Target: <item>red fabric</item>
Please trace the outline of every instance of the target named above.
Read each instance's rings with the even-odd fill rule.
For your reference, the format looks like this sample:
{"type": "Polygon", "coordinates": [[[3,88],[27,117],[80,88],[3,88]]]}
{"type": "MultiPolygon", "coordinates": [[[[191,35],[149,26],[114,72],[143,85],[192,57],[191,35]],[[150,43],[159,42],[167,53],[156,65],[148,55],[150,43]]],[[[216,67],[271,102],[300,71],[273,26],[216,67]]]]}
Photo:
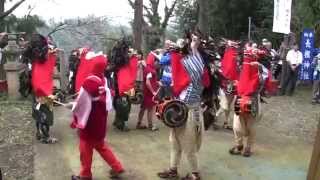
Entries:
{"type": "Polygon", "coordinates": [[[146,81],[147,83],[147,76],[150,72],[152,74],[152,78],[149,79],[152,87],[154,88],[152,89],[156,91],[159,87],[157,80],[157,76],[156,71],[152,66],[148,65],[147,66],[144,70],[144,89],[143,87],[144,94],[143,103],[143,107],[148,109],[153,107],[157,104],[153,101],[153,95],[152,93],[147,86],[146,81]]]}
{"type": "Polygon", "coordinates": [[[7,81],[0,81],[0,92],[7,92],[8,90],[8,86],[7,81]]]}
{"type": "Polygon", "coordinates": [[[208,69],[206,68],[205,67],[202,77],[202,83],[205,88],[206,88],[210,87],[211,83],[210,77],[210,73],[208,69]]]}
{"type": "Polygon", "coordinates": [[[132,56],[129,62],[130,63],[126,65],[119,70],[117,74],[118,83],[119,95],[123,97],[124,93],[134,88],[137,74],[138,63],[138,59],[136,56],[132,56]]]}
{"type": "Polygon", "coordinates": [[[107,59],[104,55],[100,55],[92,59],[93,61],[92,69],[91,74],[92,74],[99,77],[100,78],[104,79],[104,76],[105,70],[107,66],[107,59]]]}
{"type": "Polygon", "coordinates": [[[36,97],[48,96],[53,94],[53,79],[54,69],[56,62],[56,55],[51,53],[47,55],[47,60],[41,64],[39,60],[34,60],[32,64],[32,78],[31,82],[33,90],[34,93],[36,97]]]}
{"type": "Polygon", "coordinates": [[[247,63],[254,62],[257,60],[252,56],[247,56],[247,54],[244,58],[244,61],[241,73],[240,74],[239,81],[237,85],[237,89],[238,95],[243,96],[249,96],[256,92],[259,85],[259,69],[258,65],[245,64],[247,63]]]}
{"type": "Polygon", "coordinates": [[[153,53],[149,53],[146,59],[146,64],[149,65],[153,65],[156,57],[155,56],[153,53]]]}
{"type": "Polygon", "coordinates": [[[92,162],[93,150],[95,149],[108,164],[114,171],[119,172],[123,171],[123,167],[115,155],[107,144],[102,140],[97,142],[93,142],[85,140],[80,138],[79,148],[80,152],[81,169],[80,170],[80,177],[83,177],[92,178],[92,174],[91,170],[92,162]]]}
{"type": "MultiPolygon", "coordinates": [[[[80,92],[79,91],[83,83],[88,76],[93,73],[93,68],[94,64],[100,61],[105,61],[107,64],[107,60],[105,56],[104,55],[100,55],[92,58],[90,59],[85,59],[86,53],[85,53],[81,55],[80,60],[80,64],[79,64],[76,76],[76,82],[75,86],[76,92],[80,92]]],[[[97,66],[100,67],[104,67],[102,66],[97,66]]],[[[100,74],[99,77],[101,77],[100,74]]]]}
{"type": "Polygon", "coordinates": [[[238,80],[239,76],[238,72],[237,71],[237,61],[236,59],[237,55],[237,51],[235,48],[231,47],[230,47],[228,48],[227,48],[224,54],[223,58],[221,62],[221,67],[223,76],[227,79],[232,80],[238,80]]]}
{"type": "Polygon", "coordinates": [[[240,110],[241,114],[245,114],[251,111],[249,110],[251,109],[247,109],[249,108],[248,105],[251,100],[252,99],[248,96],[242,96],[240,100],[240,110]]]}
{"type": "Polygon", "coordinates": [[[172,52],[171,57],[172,73],[173,91],[174,96],[178,96],[189,84],[191,81],[189,75],[186,70],[181,61],[183,60],[183,58],[182,54],[174,52],[172,52]]]}
{"type": "Polygon", "coordinates": [[[88,52],[86,51],[81,54],[80,61],[77,71],[75,84],[75,88],[76,92],[80,92],[79,91],[84,81],[90,73],[91,71],[91,66],[92,64],[90,60],[86,60],[86,58],[85,57],[88,52]]]}
{"type": "Polygon", "coordinates": [[[278,81],[276,80],[272,80],[272,74],[270,70],[269,69],[268,76],[268,77],[265,84],[265,89],[268,93],[272,95],[276,94],[276,93],[278,89],[278,81]]]}
{"type": "Polygon", "coordinates": [[[106,110],[106,92],[99,92],[99,87],[104,87],[105,85],[105,81],[98,81],[94,78],[93,78],[88,77],[84,82],[82,87],[93,97],[99,97],[99,101],[94,101],[92,102],[92,106],[91,113],[90,113],[86,127],[83,129],[79,129],[79,132],[80,138],[90,140],[97,141],[101,141],[105,138],[107,126],[107,117],[108,113],[106,110]]]}

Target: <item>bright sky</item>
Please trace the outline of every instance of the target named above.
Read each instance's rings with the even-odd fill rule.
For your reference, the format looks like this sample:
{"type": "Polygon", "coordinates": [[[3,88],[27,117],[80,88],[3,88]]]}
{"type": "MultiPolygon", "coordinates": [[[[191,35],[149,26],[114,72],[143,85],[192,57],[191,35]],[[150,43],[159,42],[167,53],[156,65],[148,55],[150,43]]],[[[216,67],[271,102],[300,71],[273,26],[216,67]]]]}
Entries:
{"type": "MultiPolygon", "coordinates": [[[[77,17],[85,17],[89,15],[102,16],[107,16],[111,18],[115,23],[125,24],[129,22],[133,17],[133,10],[129,5],[127,0],[27,0],[13,13],[18,16],[22,16],[28,13],[28,6],[35,7],[31,14],[36,14],[43,17],[46,21],[53,18],[57,21],[68,18],[77,17]]],[[[6,10],[14,3],[6,3],[6,10]]],[[[12,1],[16,2],[17,0],[12,1]]]]}

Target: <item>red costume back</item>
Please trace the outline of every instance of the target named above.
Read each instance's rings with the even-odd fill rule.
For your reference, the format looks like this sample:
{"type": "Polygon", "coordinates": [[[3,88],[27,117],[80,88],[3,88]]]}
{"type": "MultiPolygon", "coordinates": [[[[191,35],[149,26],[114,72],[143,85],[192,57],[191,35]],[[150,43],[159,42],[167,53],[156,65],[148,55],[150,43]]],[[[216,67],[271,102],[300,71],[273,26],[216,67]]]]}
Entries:
{"type": "Polygon", "coordinates": [[[32,64],[32,80],[31,80],[33,91],[36,97],[48,96],[53,94],[53,77],[54,69],[56,62],[56,55],[51,53],[48,53],[47,58],[47,60],[42,63],[38,60],[34,60],[32,64]]]}
{"type": "Polygon", "coordinates": [[[98,59],[105,59],[107,58],[103,55],[100,55],[93,57],[90,59],[86,59],[86,53],[84,53],[80,58],[80,64],[79,64],[76,76],[76,84],[75,86],[76,92],[79,92],[80,89],[83,84],[83,83],[87,77],[91,74],[92,70],[92,69],[94,65],[98,59]]]}
{"type": "Polygon", "coordinates": [[[227,48],[224,54],[223,58],[221,62],[221,65],[222,73],[225,78],[229,80],[238,80],[239,76],[238,72],[237,71],[237,59],[236,61],[237,55],[237,51],[234,47],[231,47],[227,48]]]}
{"type": "Polygon", "coordinates": [[[240,74],[239,81],[237,85],[237,89],[238,95],[243,96],[248,96],[252,95],[257,92],[257,90],[259,86],[259,65],[257,64],[252,65],[251,62],[255,62],[258,60],[252,55],[246,55],[245,54],[244,59],[242,70],[240,74]]]}
{"type": "Polygon", "coordinates": [[[132,56],[130,59],[128,64],[127,64],[123,67],[121,67],[117,74],[118,85],[119,93],[120,96],[123,96],[125,92],[126,92],[134,88],[137,74],[138,66],[138,59],[136,56],[132,56]]]}

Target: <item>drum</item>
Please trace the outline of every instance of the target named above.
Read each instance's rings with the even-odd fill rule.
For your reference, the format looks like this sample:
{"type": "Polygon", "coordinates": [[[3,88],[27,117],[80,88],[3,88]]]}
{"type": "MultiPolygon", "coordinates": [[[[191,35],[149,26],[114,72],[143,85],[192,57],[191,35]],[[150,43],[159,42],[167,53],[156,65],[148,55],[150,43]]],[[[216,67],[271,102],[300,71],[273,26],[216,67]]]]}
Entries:
{"type": "Polygon", "coordinates": [[[239,97],[239,95],[236,99],[234,109],[235,113],[238,115],[247,113],[252,115],[253,117],[257,117],[256,116],[258,112],[258,101],[257,97],[253,97],[247,96],[239,97]]]}
{"type": "Polygon", "coordinates": [[[183,102],[178,100],[166,100],[156,106],[156,116],[167,126],[171,128],[181,127],[182,126],[186,123],[188,116],[188,109],[187,105],[183,102]]]}

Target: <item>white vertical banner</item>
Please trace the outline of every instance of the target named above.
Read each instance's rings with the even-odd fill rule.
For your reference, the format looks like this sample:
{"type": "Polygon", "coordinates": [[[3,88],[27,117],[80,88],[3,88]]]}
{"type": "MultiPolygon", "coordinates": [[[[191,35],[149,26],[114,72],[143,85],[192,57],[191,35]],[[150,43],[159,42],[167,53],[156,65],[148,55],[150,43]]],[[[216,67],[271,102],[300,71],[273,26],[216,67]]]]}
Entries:
{"type": "Polygon", "coordinates": [[[281,33],[285,34],[289,34],[290,32],[291,14],[291,12],[292,0],[274,0],[274,9],[273,28],[273,32],[281,33]]]}

